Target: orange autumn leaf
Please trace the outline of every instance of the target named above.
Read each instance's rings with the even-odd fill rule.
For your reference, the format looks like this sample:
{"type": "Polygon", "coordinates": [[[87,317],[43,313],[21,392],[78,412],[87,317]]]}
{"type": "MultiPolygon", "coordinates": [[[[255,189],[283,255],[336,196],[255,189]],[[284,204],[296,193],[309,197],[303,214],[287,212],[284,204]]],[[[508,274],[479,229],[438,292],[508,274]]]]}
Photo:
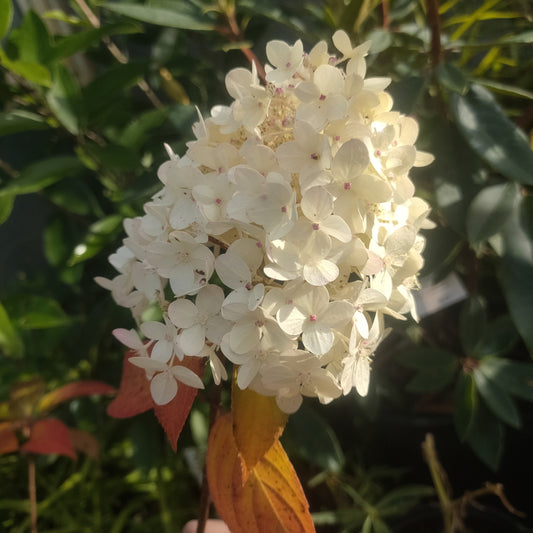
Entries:
{"type": "Polygon", "coordinates": [[[19,445],[17,437],[15,432],[12,428],[12,424],[9,422],[0,423],[0,454],[8,453],[19,450],[19,445]]]}
{"type": "Polygon", "coordinates": [[[315,529],[308,507],[308,503],[296,473],[281,445],[277,439],[262,458],[255,465],[246,478],[243,475],[243,462],[233,436],[233,415],[229,413],[218,418],[210,433],[207,455],[207,472],[210,490],[215,505],[220,515],[233,533],[314,533],[315,529]]]}
{"type": "Polygon", "coordinates": [[[265,396],[249,389],[241,390],[234,379],[233,384],[232,395],[233,431],[236,444],[248,470],[252,469],[281,435],[288,419],[288,415],[280,410],[273,396],[265,396]]]}
{"type": "MultiPolygon", "coordinates": [[[[113,418],[129,418],[153,408],[155,413],[167,436],[173,450],[177,451],[177,441],[187,418],[197,393],[197,389],[180,383],[177,394],[172,401],[165,405],[156,405],[152,398],[150,391],[150,383],[146,376],[145,370],[128,362],[129,358],[137,355],[134,350],[129,350],[125,355],[121,381],[118,395],[108,407],[107,412],[113,418]]],[[[201,377],[204,369],[204,360],[199,357],[190,357],[186,356],[180,364],[191,370],[201,377]]]]}
{"type": "Polygon", "coordinates": [[[39,402],[39,411],[42,412],[51,410],[59,404],[74,398],[85,396],[101,394],[110,394],[116,391],[114,388],[107,384],[99,381],[89,381],[77,381],[69,383],[54,390],[44,395],[39,402]]]}
{"type": "Polygon", "coordinates": [[[58,454],[67,456],[76,459],[76,454],[71,441],[70,432],[67,426],[58,419],[49,418],[37,421],[32,427],[29,440],[21,447],[21,450],[28,453],[47,454],[58,454]]]}

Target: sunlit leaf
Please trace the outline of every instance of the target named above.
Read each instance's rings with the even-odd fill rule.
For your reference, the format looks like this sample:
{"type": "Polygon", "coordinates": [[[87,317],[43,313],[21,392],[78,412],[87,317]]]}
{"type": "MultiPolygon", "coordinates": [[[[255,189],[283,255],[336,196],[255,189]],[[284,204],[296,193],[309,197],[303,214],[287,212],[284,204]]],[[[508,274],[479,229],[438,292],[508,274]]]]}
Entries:
{"type": "Polygon", "coordinates": [[[501,421],[506,423],[517,429],[521,428],[521,418],[518,410],[513,400],[505,390],[501,388],[498,384],[485,376],[485,374],[476,368],[473,373],[475,383],[480,395],[494,415],[496,415],[501,421]]]}
{"type": "Polygon", "coordinates": [[[44,64],[46,65],[50,57],[51,47],[51,38],[44,23],[34,10],[30,9],[25,12],[22,23],[10,33],[9,38],[10,44],[14,44],[17,50],[16,60],[25,63],[44,64]]]}
{"type": "Polygon", "coordinates": [[[51,418],[37,421],[32,427],[29,440],[21,446],[21,450],[26,453],[49,454],[58,454],[68,456],[75,460],[76,454],[71,441],[69,429],[64,423],[57,419],[51,418]]]}
{"type": "Polygon", "coordinates": [[[99,395],[106,395],[114,393],[115,389],[111,386],[105,383],[98,381],[78,381],[69,383],[50,392],[43,396],[39,404],[39,411],[43,412],[52,410],[61,403],[84,396],[99,395]]]}
{"type": "Polygon", "coordinates": [[[282,412],[277,405],[274,396],[263,396],[249,389],[240,390],[234,379],[232,390],[233,431],[236,444],[247,468],[251,470],[267,451],[279,438],[282,433],[289,416],[282,412]]]}
{"type": "Polygon", "coordinates": [[[73,156],[64,155],[43,159],[23,169],[19,176],[11,180],[4,188],[0,189],[0,196],[9,195],[25,194],[37,192],[50,185],[66,177],[74,176],[84,168],[79,159],[73,156]]]}
{"type": "Polygon", "coordinates": [[[279,441],[274,444],[249,474],[245,482],[242,476],[242,464],[233,435],[232,415],[230,413],[218,418],[210,433],[207,456],[207,471],[211,495],[220,515],[233,533],[310,533],[315,531],[304,493],[297,476],[279,441]]]}
{"type": "Polygon", "coordinates": [[[488,90],[474,83],[466,95],[462,96],[454,92],[450,94],[450,107],[456,122],[466,141],[476,153],[496,170],[505,176],[520,183],[533,184],[533,153],[523,132],[509,119],[488,90]]]}
{"type": "Polygon", "coordinates": [[[150,5],[142,5],[124,2],[118,3],[107,3],[102,6],[107,9],[144,22],[170,27],[179,28],[190,30],[213,30],[214,26],[202,18],[194,17],[192,14],[180,12],[180,4],[174,4],[174,8],[161,7],[150,5]]]}

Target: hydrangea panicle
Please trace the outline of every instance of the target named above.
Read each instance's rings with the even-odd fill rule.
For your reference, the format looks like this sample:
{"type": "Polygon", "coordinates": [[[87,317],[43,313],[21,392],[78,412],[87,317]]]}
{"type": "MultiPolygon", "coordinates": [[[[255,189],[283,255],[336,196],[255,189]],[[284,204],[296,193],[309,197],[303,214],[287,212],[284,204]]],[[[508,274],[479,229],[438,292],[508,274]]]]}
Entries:
{"type": "Polygon", "coordinates": [[[180,158],[167,146],[169,158],[157,171],[162,187],[144,207],[144,215],[124,221],[127,237],[110,261],[119,273],[113,280],[98,278],[96,282],[110,291],[118,304],[131,309],[144,341],[135,330],[115,330],[116,338],[139,354],[129,360],[146,371],[155,403],[163,405],[175,398],[179,382],[201,389],[202,379],[178,363],[185,355],[208,359],[215,383],[228,378],[227,364],[237,365],[237,386],[275,397],[280,408],[290,414],[298,409],[304,396],[317,397],[323,404],[354,389],[361,395],[367,395],[372,356],[386,334],[385,314],[402,320],[408,312],[416,316],[411,291],[416,288],[425,240],[418,230],[431,228],[428,205],[415,195],[410,168],[429,164],[433,157],[414,148],[419,129],[416,121],[393,110],[393,100],[386,91],[390,79],[365,77],[369,42],[353,47],[347,34],[338,30],[332,37],[337,53],[330,53],[324,41],[305,54],[301,40],[291,45],[278,40],[267,43],[266,79],[261,81],[256,67],[234,69],[226,75],[225,86],[233,101],[229,106],[216,106],[192,128],[196,139],[188,143],[186,153],[180,158]],[[155,304],[163,314],[161,322],[143,321],[144,311],[155,304]]]}

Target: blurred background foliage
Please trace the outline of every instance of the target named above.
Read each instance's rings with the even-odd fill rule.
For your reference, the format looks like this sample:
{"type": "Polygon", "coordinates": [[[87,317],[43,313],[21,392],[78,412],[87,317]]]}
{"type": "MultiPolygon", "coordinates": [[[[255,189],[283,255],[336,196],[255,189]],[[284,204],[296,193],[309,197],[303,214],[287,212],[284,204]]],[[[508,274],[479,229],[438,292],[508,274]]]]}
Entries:
{"type": "MultiPolygon", "coordinates": [[[[305,486],[320,531],[401,531],[401,520],[422,501],[436,501],[419,445],[431,431],[456,495],[490,480],[502,481],[513,505],[531,511],[530,491],[523,489],[533,474],[529,455],[533,441],[533,364],[533,151],[533,9],[527,0],[358,0],[303,0],[299,2],[240,0],[169,0],[96,2],[92,0],[0,0],[0,401],[7,401],[12,385],[40,375],[51,389],[76,379],[97,379],[118,386],[123,352],[110,333],[116,327],[132,327],[131,319],[92,278],[113,275],[106,259],[122,239],[122,219],[140,214],[143,203],[157,190],[156,167],[167,158],[163,142],[182,155],[198,112],[206,114],[213,105],[230,102],[223,85],[226,71],[245,65],[248,46],[265,62],[264,47],[270,39],[303,40],[306,50],[342,27],[356,44],[370,39],[369,74],[391,77],[396,110],[416,117],[420,125],[419,148],[435,154],[435,163],[412,174],[419,194],[431,204],[437,228],[427,234],[426,265],[422,274],[427,317],[397,325],[376,356],[370,394],[365,400],[350,396],[327,407],[308,405],[292,417],[283,439],[305,486]]],[[[40,531],[176,531],[196,513],[208,415],[199,401],[173,455],[151,413],[124,422],[107,418],[104,399],[82,398],[63,406],[56,416],[93,434],[101,444],[99,458],[37,457],[37,491],[40,531]]],[[[26,457],[11,453],[0,456],[0,530],[17,532],[30,531],[26,457]]],[[[497,531],[531,526],[531,516],[497,531]]],[[[0,404],[0,418],[7,418],[5,404],[0,404]]]]}

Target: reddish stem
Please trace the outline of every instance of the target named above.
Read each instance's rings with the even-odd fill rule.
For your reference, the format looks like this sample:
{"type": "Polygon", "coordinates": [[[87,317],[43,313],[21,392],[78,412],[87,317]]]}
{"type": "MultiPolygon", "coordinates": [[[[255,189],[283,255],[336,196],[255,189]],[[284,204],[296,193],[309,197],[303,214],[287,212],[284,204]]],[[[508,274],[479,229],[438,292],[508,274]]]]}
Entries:
{"type": "Polygon", "coordinates": [[[441,44],[441,27],[439,13],[439,7],[438,0],[427,0],[427,14],[428,22],[431,32],[431,48],[430,55],[433,68],[436,68],[443,60],[444,56],[441,44]]]}
{"type": "Polygon", "coordinates": [[[36,486],[36,478],[35,461],[33,455],[28,455],[28,488],[30,504],[31,533],[38,533],[37,524],[37,509],[36,486]]]}

